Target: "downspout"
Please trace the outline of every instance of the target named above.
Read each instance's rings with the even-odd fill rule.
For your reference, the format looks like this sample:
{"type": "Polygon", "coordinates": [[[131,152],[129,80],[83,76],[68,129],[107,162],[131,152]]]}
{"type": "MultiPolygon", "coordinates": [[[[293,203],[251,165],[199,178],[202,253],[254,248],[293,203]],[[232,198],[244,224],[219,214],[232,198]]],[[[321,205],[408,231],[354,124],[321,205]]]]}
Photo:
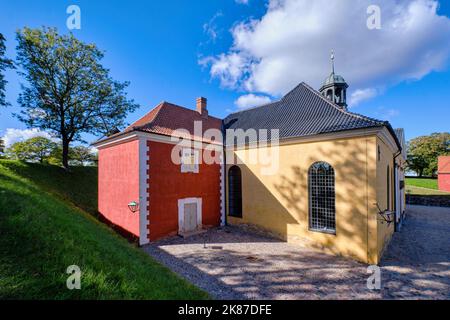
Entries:
{"type": "MultiPolygon", "coordinates": [[[[394,204],[395,220],[394,227],[394,231],[398,231],[398,224],[396,215],[397,211],[397,185],[395,185],[394,196],[393,194],[394,204]]],[[[402,153],[401,149],[399,149],[396,155],[393,156],[394,172],[394,185],[397,180],[397,169],[396,158],[402,153]]]]}

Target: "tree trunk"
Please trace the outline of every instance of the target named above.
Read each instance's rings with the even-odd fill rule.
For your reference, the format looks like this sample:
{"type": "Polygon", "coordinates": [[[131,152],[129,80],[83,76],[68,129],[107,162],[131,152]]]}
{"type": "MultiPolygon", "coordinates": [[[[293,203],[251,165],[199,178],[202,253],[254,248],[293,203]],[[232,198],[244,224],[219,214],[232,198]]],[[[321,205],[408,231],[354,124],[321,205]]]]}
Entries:
{"type": "Polygon", "coordinates": [[[68,162],[69,148],[69,142],[67,138],[65,137],[63,137],[62,142],[62,162],[63,166],[67,171],[69,168],[68,162]]]}

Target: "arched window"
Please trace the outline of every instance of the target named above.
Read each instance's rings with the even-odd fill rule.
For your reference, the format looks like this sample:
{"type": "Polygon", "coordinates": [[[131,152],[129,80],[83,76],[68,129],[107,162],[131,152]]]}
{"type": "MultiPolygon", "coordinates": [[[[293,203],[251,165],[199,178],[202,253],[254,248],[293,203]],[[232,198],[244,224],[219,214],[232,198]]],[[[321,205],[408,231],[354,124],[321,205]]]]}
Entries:
{"type": "Polygon", "coordinates": [[[229,211],[229,215],[235,217],[242,217],[242,186],[241,169],[237,166],[232,166],[228,172],[228,195],[229,211]]]}
{"type": "Polygon", "coordinates": [[[335,225],[335,181],[334,170],[332,166],[325,162],[317,162],[310,166],[308,173],[309,187],[309,226],[310,230],[331,233],[335,233],[336,230],[335,225]]]}

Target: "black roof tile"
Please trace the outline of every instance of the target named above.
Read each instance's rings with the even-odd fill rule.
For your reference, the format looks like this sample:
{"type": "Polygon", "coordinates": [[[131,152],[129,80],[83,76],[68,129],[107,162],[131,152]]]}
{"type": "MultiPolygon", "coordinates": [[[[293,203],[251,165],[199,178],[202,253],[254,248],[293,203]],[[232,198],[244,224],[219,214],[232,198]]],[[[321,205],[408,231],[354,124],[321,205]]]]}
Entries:
{"type": "Polygon", "coordinates": [[[287,138],[300,137],[340,131],[366,128],[387,126],[396,141],[397,139],[390,124],[386,121],[382,121],[358,114],[347,111],[332,103],[306,84],[301,82],[298,86],[284,96],[281,100],[264,105],[231,114],[224,119],[224,129],[241,129],[245,130],[252,129],[267,129],[270,136],[270,129],[279,129],[279,139],[287,138]]]}

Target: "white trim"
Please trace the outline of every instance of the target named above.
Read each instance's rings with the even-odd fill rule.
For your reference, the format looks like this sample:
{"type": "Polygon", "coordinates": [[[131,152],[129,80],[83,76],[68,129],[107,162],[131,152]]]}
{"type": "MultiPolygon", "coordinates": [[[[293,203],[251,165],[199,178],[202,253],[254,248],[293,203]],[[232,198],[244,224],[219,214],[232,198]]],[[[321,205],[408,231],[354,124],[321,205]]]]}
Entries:
{"type": "Polygon", "coordinates": [[[151,141],[173,144],[177,144],[183,141],[192,142],[202,144],[202,147],[209,146],[214,146],[218,150],[222,149],[223,143],[213,141],[209,142],[202,142],[196,139],[181,138],[173,137],[165,135],[158,134],[139,131],[133,131],[124,134],[114,138],[98,141],[93,143],[92,146],[94,146],[98,149],[110,146],[110,145],[119,144],[127,140],[134,140],[141,137],[151,141]]]}
{"type": "Polygon", "coordinates": [[[148,156],[149,148],[147,144],[147,140],[141,136],[139,139],[139,205],[139,244],[142,245],[149,243],[148,236],[148,206],[149,204],[148,199],[148,195],[147,191],[148,187],[147,178],[148,180],[148,171],[149,167],[148,162],[149,157],[148,156]]]}
{"type": "Polygon", "coordinates": [[[220,158],[221,165],[220,166],[220,211],[221,217],[220,222],[220,226],[225,226],[225,178],[224,173],[225,171],[224,156],[222,151],[220,158]]]}
{"type": "Polygon", "coordinates": [[[198,230],[202,228],[202,198],[186,198],[182,199],[178,199],[178,230],[179,234],[183,233],[182,227],[184,226],[184,205],[186,204],[195,203],[197,206],[197,228],[198,230]]]}
{"type": "Polygon", "coordinates": [[[378,132],[377,135],[384,143],[388,146],[392,153],[395,153],[400,150],[399,149],[392,135],[386,127],[382,127],[384,128],[378,132]]]}
{"type": "Polygon", "coordinates": [[[105,142],[99,141],[91,144],[95,147],[98,149],[105,148],[103,147],[108,147],[131,141],[136,140],[139,138],[138,135],[132,134],[126,134],[126,135],[115,138],[111,140],[103,141],[105,142]]]}
{"type": "MultiPolygon", "coordinates": [[[[303,143],[308,143],[326,141],[343,139],[350,138],[357,138],[371,136],[377,136],[381,138],[394,152],[398,150],[395,141],[389,131],[386,127],[377,127],[373,128],[359,129],[353,130],[349,130],[338,132],[327,133],[301,137],[281,138],[277,146],[296,144],[303,143]]],[[[225,146],[225,150],[234,150],[253,149],[258,148],[261,146],[267,147],[271,146],[271,141],[260,141],[257,143],[253,143],[249,145],[241,146],[225,146]]]]}

